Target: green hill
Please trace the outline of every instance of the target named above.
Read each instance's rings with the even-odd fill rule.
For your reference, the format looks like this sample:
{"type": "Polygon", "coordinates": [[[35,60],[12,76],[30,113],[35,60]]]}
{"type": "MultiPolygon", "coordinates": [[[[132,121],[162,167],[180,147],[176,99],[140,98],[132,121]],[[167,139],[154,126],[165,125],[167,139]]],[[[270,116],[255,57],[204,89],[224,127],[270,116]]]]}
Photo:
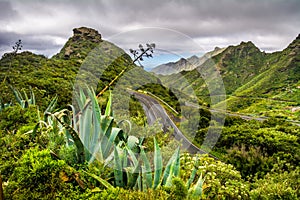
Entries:
{"type": "Polygon", "coordinates": [[[206,83],[213,79],[212,73],[214,69],[218,70],[222,78],[226,92],[226,102],[219,103],[217,106],[226,105],[229,110],[236,112],[252,113],[269,116],[271,115],[288,117],[295,120],[299,115],[299,113],[291,113],[291,109],[300,105],[300,91],[299,87],[300,83],[299,50],[299,35],[287,48],[280,52],[268,53],[262,52],[251,42],[242,42],[236,46],[228,46],[225,50],[208,61],[199,66],[194,71],[184,71],[180,73],[167,76],[160,76],[163,83],[169,86],[183,91],[193,89],[200,100],[210,104],[211,94],[213,97],[215,91],[209,91],[206,83]]]}
{"type": "Polygon", "coordinates": [[[59,96],[59,106],[64,107],[72,102],[73,88],[79,85],[95,87],[96,92],[101,91],[104,87],[124,69],[130,74],[130,79],[126,75],[127,79],[122,81],[125,87],[138,87],[140,79],[148,80],[154,83],[159,83],[158,79],[150,75],[141,68],[133,64],[130,56],[123,50],[108,41],[104,41],[98,31],[88,28],[82,27],[73,29],[73,36],[69,39],[60,52],[51,58],[47,58],[41,55],[37,55],[27,51],[15,54],[11,53],[5,54],[0,61],[0,77],[1,91],[0,95],[5,103],[14,98],[9,86],[10,85],[20,90],[23,88],[27,91],[32,87],[37,99],[39,106],[45,107],[55,95],[59,96]]]}

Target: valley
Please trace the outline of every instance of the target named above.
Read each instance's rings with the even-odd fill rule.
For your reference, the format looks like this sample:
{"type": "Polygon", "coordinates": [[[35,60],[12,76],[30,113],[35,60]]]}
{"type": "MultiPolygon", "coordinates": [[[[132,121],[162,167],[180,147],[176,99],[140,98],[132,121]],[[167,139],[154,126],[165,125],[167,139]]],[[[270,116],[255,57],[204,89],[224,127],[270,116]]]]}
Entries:
{"type": "MultiPolygon", "coordinates": [[[[104,40],[97,30],[85,27],[73,28],[73,34],[58,53],[49,58],[26,51],[5,53],[0,60],[0,136],[1,154],[0,171],[0,193],[8,199],[182,199],[295,199],[299,198],[300,123],[300,35],[283,50],[271,53],[264,53],[250,41],[223,48],[217,48],[201,57],[182,58],[177,62],[163,64],[148,72],[136,64],[134,59],[122,49],[109,41],[104,40]],[[184,191],[181,197],[177,191],[184,191]]],[[[141,53],[135,55],[148,55],[151,49],[155,59],[155,48],[145,48],[137,43],[138,49],[130,51],[141,53]]]]}

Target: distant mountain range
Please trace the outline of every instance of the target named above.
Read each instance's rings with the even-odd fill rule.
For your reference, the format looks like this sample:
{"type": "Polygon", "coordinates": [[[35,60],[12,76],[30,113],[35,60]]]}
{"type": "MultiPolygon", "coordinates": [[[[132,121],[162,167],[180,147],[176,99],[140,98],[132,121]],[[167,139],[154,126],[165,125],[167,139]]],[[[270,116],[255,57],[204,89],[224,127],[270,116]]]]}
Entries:
{"type": "MultiPolygon", "coordinates": [[[[177,67],[176,69],[181,72],[163,76],[159,76],[162,81],[165,85],[178,91],[186,91],[192,88],[200,99],[204,102],[210,102],[210,96],[212,91],[208,90],[206,83],[202,75],[210,71],[212,63],[221,75],[225,87],[227,98],[225,102],[220,103],[226,105],[229,110],[237,112],[256,113],[262,115],[289,116],[294,119],[300,117],[300,113],[292,113],[293,108],[298,107],[300,103],[300,34],[287,48],[282,51],[271,53],[266,53],[261,51],[251,42],[242,42],[236,46],[230,46],[211,56],[211,59],[205,61],[197,66],[193,70],[185,71],[181,70],[187,68],[178,65],[185,62],[178,62],[172,65],[177,67]]],[[[162,69],[163,65],[156,69],[160,74],[165,74],[162,69]]]]}
{"type": "Polygon", "coordinates": [[[194,69],[198,66],[202,64],[207,60],[216,55],[222,52],[225,48],[220,48],[216,47],[213,51],[207,53],[200,57],[198,57],[195,55],[192,56],[186,59],[185,58],[181,58],[181,59],[175,62],[171,62],[157,66],[150,71],[153,72],[156,74],[167,75],[177,73],[183,71],[190,71],[194,69]]]}

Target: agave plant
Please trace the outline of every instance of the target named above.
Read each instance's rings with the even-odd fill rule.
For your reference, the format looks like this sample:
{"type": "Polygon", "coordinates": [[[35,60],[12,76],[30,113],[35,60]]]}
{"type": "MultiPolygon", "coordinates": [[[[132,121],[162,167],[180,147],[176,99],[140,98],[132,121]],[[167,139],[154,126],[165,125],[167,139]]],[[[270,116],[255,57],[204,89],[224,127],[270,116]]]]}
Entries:
{"type": "Polygon", "coordinates": [[[0,112],[4,109],[13,105],[12,104],[11,102],[9,103],[3,103],[2,99],[0,97],[0,112]]]}
{"type": "MultiPolygon", "coordinates": [[[[139,158],[126,144],[124,148],[121,148],[121,143],[115,146],[114,153],[114,167],[115,185],[119,187],[123,187],[137,189],[143,191],[150,189],[156,189],[163,186],[171,187],[174,177],[180,177],[180,151],[179,146],[176,150],[167,163],[167,164],[164,168],[163,165],[161,150],[155,138],[154,139],[154,158],[152,165],[151,164],[148,158],[142,145],[136,143],[139,147],[139,158]],[[154,167],[153,174],[151,166],[153,165],[154,167]],[[130,163],[128,162],[130,159],[130,163]]],[[[198,167],[198,163],[194,167],[186,186],[189,192],[188,194],[190,199],[199,198],[202,194],[202,187],[204,179],[201,175],[195,185],[191,185],[194,181],[198,167]]]]}
{"type": "MultiPolygon", "coordinates": [[[[34,93],[31,87],[30,88],[30,98],[28,98],[28,96],[24,90],[23,92],[23,96],[20,91],[11,86],[10,87],[14,94],[16,100],[19,105],[23,108],[28,108],[30,104],[31,105],[35,105],[36,104],[35,97],[34,93]]],[[[13,105],[12,102],[8,103],[3,103],[2,99],[0,97],[0,112],[4,109],[13,105]]]]}
{"type": "Polygon", "coordinates": [[[35,97],[34,93],[31,87],[30,88],[30,98],[28,98],[28,96],[24,90],[23,91],[23,96],[20,91],[11,86],[10,86],[14,94],[16,100],[19,105],[23,108],[28,108],[30,104],[31,105],[35,105],[36,104],[35,97]]]}
{"type": "MultiPolygon", "coordinates": [[[[114,122],[111,105],[112,103],[111,93],[104,113],[105,114],[101,115],[101,110],[98,104],[97,98],[93,90],[87,88],[87,96],[81,88],[77,96],[78,112],[74,106],[70,106],[70,110],[66,109],[56,112],[53,111],[57,99],[54,99],[48,107],[45,113],[46,118],[44,119],[45,123],[51,126],[56,126],[58,130],[64,133],[65,137],[66,145],[76,145],[78,161],[83,162],[87,161],[91,164],[95,159],[107,165],[113,162],[114,172],[114,186],[134,189],[142,191],[149,189],[156,189],[164,186],[168,187],[172,186],[172,180],[176,177],[180,177],[180,151],[179,146],[169,160],[165,168],[163,165],[161,150],[155,138],[154,139],[154,156],[153,163],[151,163],[142,144],[144,139],[133,136],[128,136],[119,128],[113,126],[114,122]],[[151,167],[154,166],[153,173],[151,167]]],[[[198,167],[196,165],[186,185],[189,190],[189,198],[196,198],[202,195],[202,185],[204,180],[201,175],[196,184],[193,184],[198,167]]],[[[92,177],[99,181],[102,185],[108,188],[114,187],[111,184],[95,175],[87,173],[92,177]]]]}
{"type": "Polygon", "coordinates": [[[57,100],[55,97],[46,110],[44,121],[48,126],[55,126],[59,131],[57,132],[63,132],[67,146],[75,145],[76,147],[78,163],[82,163],[86,161],[90,163],[96,159],[101,162],[105,162],[113,152],[115,143],[127,139],[121,128],[113,127],[114,121],[111,108],[112,96],[110,95],[104,114],[101,114],[101,110],[98,104],[97,97],[92,89],[87,89],[87,96],[82,89],[80,89],[76,99],[78,106],[78,110],[75,109],[76,106],[70,105],[70,109],[64,109],[57,112],[53,112],[57,100]]]}

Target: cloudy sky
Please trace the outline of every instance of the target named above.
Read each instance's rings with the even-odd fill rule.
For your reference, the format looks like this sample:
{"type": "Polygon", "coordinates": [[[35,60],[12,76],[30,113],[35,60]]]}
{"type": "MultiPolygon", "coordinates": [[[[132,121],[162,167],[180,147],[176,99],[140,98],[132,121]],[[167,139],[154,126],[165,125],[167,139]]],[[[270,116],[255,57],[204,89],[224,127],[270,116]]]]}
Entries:
{"type": "Polygon", "coordinates": [[[222,47],[238,44],[242,41],[251,41],[263,51],[271,52],[284,49],[300,32],[300,0],[24,0],[0,0],[0,54],[13,50],[11,46],[20,38],[23,42],[24,50],[29,50],[33,52],[50,56],[58,52],[63,45],[72,34],[72,28],[84,26],[96,29],[101,33],[103,38],[110,40],[124,48],[128,48],[134,44],[143,41],[143,37],[159,45],[162,40],[166,41],[161,47],[161,51],[178,53],[183,55],[198,54],[211,50],[217,46],[222,47]]]}

